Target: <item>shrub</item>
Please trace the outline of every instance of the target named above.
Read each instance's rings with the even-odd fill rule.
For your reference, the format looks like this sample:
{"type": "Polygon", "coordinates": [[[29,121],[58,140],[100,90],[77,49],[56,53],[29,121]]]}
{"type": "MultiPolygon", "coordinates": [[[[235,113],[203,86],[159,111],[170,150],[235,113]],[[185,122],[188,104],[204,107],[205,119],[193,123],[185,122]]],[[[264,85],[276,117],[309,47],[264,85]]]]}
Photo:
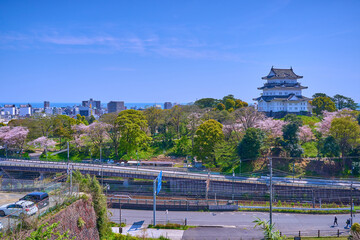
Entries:
{"type": "Polygon", "coordinates": [[[80,216],[77,221],[77,224],[78,228],[82,229],[85,225],[85,222],[80,216]]]}

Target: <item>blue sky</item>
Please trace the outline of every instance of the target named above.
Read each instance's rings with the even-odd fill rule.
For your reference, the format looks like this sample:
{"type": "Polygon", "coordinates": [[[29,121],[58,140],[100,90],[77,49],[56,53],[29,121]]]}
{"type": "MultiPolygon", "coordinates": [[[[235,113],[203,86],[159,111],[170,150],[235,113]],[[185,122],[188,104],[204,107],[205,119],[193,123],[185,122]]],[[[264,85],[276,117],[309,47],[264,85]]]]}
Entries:
{"type": "Polygon", "coordinates": [[[267,75],[271,67],[284,68],[292,66],[296,74],[305,76],[300,81],[310,89],[304,90],[304,95],[309,96],[316,92],[324,92],[330,95],[341,94],[352,97],[360,103],[360,13],[360,1],[320,1],[214,1],[168,1],[135,1],[24,1],[2,0],[0,5],[0,81],[3,88],[0,95],[0,102],[39,102],[45,100],[56,102],[78,102],[91,97],[106,102],[112,100],[123,100],[127,102],[190,102],[203,97],[219,98],[230,93],[243,100],[252,102],[252,98],[259,96],[260,91],[256,89],[264,83],[261,77],[267,75]]]}

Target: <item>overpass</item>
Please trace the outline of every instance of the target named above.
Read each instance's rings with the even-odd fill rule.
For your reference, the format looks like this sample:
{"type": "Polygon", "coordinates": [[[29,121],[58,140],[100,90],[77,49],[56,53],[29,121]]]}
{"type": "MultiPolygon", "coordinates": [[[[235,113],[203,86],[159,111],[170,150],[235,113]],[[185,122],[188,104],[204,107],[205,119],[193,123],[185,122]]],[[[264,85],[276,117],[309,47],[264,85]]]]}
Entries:
{"type": "MultiPolygon", "coordinates": [[[[217,194],[218,197],[228,197],[237,194],[239,197],[242,193],[243,198],[254,198],[267,196],[269,189],[269,179],[266,175],[258,178],[253,178],[213,174],[178,171],[174,170],[163,170],[163,179],[169,186],[170,192],[185,195],[189,193],[196,193],[196,195],[204,196],[207,188],[210,195],[217,194]],[[209,178],[209,187],[206,183],[209,178]]],[[[97,176],[118,177],[129,179],[141,179],[154,180],[162,169],[152,169],[120,166],[105,164],[100,165],[96,164],[39,161],[12,159],[0,159],[0,169],[7,171],[15,171],[49,173],[65,173],[70,169],[77,170],[84,174],[88,174],[97,176]]],[[[294,179],[278,177],[273,177],[273,189],[280,198],[290,196],[294,199],[300,198],[335,199],[349,198],[351,192],[355,198],[360,199],[360,182],[347,180],[329,180],[309,178],[307,179],[294,179]],[[355,191],[351,191],[351,183],[355,191]]]]}
{"type": "MultiPolygon", "coordinates": [[[[70,163],[62,162],[40,161],[13,159],[6,159],[0,158],[0,168],[7,171],[24,171],[48,173],[57,173],[62,172],[66,173],[68,169],[79,170],[81,173],[86,174],[101,176],[117,177],[130,178],[147,179],[154,180],[162,169],[156,169],[129,167],[119,166],[106,164],[70,163]]],[[[163,170],[163,180],[184,179],[206,181],[208,178],[210,181],[223,182],[235,182],[253,184],[267,184],[270,177],[264,176],[258,178],[252,177],[241,177],[217,174],[197,173],[180,171],[176,171],[174,167],[174,171],[167,170],[163,170]]],[[[324,187],[339,188],[349,188],[352,182],[354,188],[360,188],[360,181],[340,180],[330,180],[307,178],[301,179],[297,179],[278,177],[273,177],[273,183],[278,185],[324,187]]]]}

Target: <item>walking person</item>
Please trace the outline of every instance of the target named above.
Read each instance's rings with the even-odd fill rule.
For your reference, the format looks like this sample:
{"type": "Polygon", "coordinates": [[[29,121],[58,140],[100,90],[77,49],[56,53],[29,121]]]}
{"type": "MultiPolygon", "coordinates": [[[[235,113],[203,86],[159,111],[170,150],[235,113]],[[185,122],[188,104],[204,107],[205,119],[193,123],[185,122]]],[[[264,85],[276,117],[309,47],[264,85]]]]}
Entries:
{"type": "Polygon", "coordinates": [[[333,226],[335,226],[335,223],[338,227],[337,217],[335,215],[334,222],[333,226]]]}
{"type": "Polygon", "coordinates": [[[344,228],[350,228],[350,224],[351,226],[350,221],[351,223],[350,219],[347,219],[346,223],[346,227],[344,228]]]}

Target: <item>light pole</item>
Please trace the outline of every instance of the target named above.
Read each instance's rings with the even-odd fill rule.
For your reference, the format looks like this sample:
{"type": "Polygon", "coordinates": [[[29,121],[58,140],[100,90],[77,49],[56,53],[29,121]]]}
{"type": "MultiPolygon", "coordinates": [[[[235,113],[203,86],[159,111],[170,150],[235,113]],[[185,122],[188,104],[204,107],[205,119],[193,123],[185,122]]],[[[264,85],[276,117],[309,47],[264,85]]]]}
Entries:
{"type": "Polygon", "coordinates": [[[234,176],[235,178],[234,167],[232,170],[232,201],[234,201],[234,176]]]}
{"type": "Polygon", "coordinates": [[[139,166],[139,162],[138,151],[136,151],[137,163],[137,170],[139,166]]]}
{"type": "Polygon", "coordinates": [[[242,160],[240,159],[239,172],[239,176],[241,176],[241,171],[242,169],[241,168],[242,160]]]}
{"type": "Polygon", "coordinates": [[[351,202],[350,200],[351,206],[351,220],[350,224],[352,225],[353,221],[353,192],[352,194],[353,188],[353,183],[351,180],[351,193],[350,191],[351,197],[351,202]]]}
{"type": "Polygon", "coordinates": [[[102,154],[102,148],[100,144],[100,156],[101,170],[101,183],[103,187],[103,169],[102,154]]]}
{"type": "Polygon", "coordinates": [[[269,210],[270,216],[270,227],[272,224],[272,199],[273,201],[272,197],[273,199],[272,188],[272,159],[273,158],[269,157],[269,160],[270,164],[269,162],[270,172],[270,210],[269,208],[270,212],[269,210]]]}

